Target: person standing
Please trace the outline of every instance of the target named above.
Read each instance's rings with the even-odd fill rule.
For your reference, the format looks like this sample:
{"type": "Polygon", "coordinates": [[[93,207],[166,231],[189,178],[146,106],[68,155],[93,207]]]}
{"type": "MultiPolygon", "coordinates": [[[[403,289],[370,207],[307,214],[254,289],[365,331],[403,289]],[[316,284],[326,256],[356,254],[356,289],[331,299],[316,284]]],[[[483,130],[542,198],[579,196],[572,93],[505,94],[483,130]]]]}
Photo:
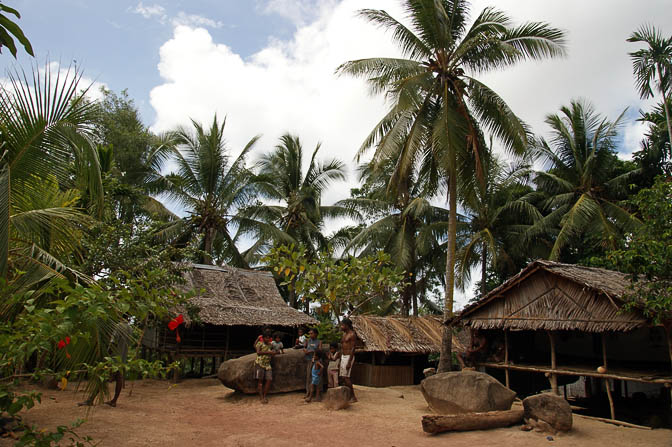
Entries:
{"type": "Polygon", "coordinates": [[[261,402],[265,404],[269,403],[266,397],[272,382],[272,373],[271,358],[278,353],[272,348],[272,335],[270,330],[265,330],[263,334],[263,339],[255,344],[255,348],[257,355],[254,366],[254,377],[257,381],[257,390],[259,394],[261,402]]]}
{"type": "Polygon", "coordinates": [[[307,340],[303,351],[305,355],[306,367],[306,398],[309,397],[312,386],[312,382],[311,378],[312,372],[312,361],[314,354],[317,350],[321,350],[322,347],[321,342],[318,338],[318,330],[315,328],[311,328],[309,332],[309,337],[307,340]]]}
{"type": "Polygon", "coordinates": [[[352,322],[349,318],[344,318],[340,324],[340,328],[343,333],[341,344],[341,357],[340,362],[339,377],[343,379],[344,385],[350,389],[351,393],[351,401],[356,402],[358,401],[355,395],[351,379],[351,373],[354,363],[355,351],[356,335],[353,329],[352,322]]]}
{"type": "Polygon", "coordinates": [[[330,345],[330,351],[328,354],[328,366],[327,370],[328,378],[328,387],[331,388],[337,387],[339,383],[338,376],[339,378],[340,357],[340,353],[338,350],[338,343],[332,342],[330,345]]]}

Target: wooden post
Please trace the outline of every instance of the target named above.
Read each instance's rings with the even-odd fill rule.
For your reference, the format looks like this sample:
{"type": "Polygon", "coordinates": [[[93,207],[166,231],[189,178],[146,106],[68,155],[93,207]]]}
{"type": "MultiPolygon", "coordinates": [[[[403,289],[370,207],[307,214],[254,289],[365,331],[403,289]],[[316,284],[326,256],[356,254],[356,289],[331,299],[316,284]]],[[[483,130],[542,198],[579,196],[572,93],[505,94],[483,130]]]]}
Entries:
{"type": "Polygon", "coordinates": [[[212,358],[212,367],[211,374],[213,375],[217,373],[217,365],[216,358],[214,355],[212,358]]]}
{"type": "Polygon", "coordinates": [[[200,364],[199,377],[202,377],[204,374],[204,365],[206,357],[202,356],[200,358],[200,364]]]}
{"type": "Polygon", "coordinates": [[[509,364],[509,355],[508,334],[508,330],[504,330],[504,340],[505,356],[504,361],[506,366],[505,373],[505,384],[507,388],[510,388],[510,374],[508,366],[509,364]]]}
{"type": "MultiPolygon", "coordinates": [[[[671,365],[672,367],[672,321],[667,320],[663,324],[666,336],[668,347],[668,352],[670,357],[671,365]]],[[[671,406],[672,404],[672,388],[670,388],[671,406]]]]}
{"type": "MultiPolygon", "coordinates": [[[[555,345],[555,340],[554,335],[551,331],[547,331],[548,336],[549,336],[551,352],[551,369],[557,369],[557,363],[555,345]]],[[[559,395],[557,380],[557,376],[555,373],[551,373],[549,379],[552,388],[553,394],[559,395]]]]}
{"type": "MultiPolygon", "coordinates": [[[[604,380],[606,391],[608,397],[610,408],[611,419],[615,419],[615,410],[614,406],[613,397],[611,391],[610,383],[608,378],[605,378],[604,380]]],[[[603,366],[608,372],[607,360],[606,341],[606,337],[605,333],[602,333],[601,338],[602,344],[603,362],[603,366]]]]}
{"type": "Polygon", "coordinates": [[[226,329],[226,335],[225,352],[223,361],[229,360],[228,359],[229,344],[230,334],[230,326],[227,326],[226,329]]]}

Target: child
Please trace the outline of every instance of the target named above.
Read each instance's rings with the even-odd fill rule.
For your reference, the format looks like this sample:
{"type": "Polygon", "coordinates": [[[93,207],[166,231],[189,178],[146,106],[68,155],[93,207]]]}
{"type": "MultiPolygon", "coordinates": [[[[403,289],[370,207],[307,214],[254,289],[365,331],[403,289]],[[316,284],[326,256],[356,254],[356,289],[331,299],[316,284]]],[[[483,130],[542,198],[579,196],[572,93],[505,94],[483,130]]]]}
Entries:
{"type": "Polygon", "coordinates": [[[307,340],[307,338],[305,334],[305,330],[303,328],[299,328],[298,331],[298,337],[296,340],[294,348],[299,349],[304,348],[307,340]]]}
{"type": "Polygon", "coordinates": [[[254,365],[254,377],[257,381],[257,388],[262,404],[268,404],[267,394],[272,382],[272,372],[271,359],[276,353],[272,348],[271,341],[272,339],[270,330],[264,330],[262,341],[257,341],[255,348],[257,355],[254,365]]]}
{"type": "Polygon", "coordinates": [[[308,397],[304,400],[309,404],[314,398],[318,401],[320,401],[320,381],[324,366],[323,367],[322,360],[322,351],[316,350],[313,355],[311,373],[311,386],[308,397]]]}
{"type": "Polygon", "coordinates": [[[284,354],[284,346],[281,340],[281,334],[276,332],[274,335],[274,340],[272,343],[272,347],[275,352],[278,353],[284,354]]]}
{"type": "Polygon", "coordinates": [[[338,378],[340,365],[340,353],[338,350],[338,343],[333,341],[330,345],[330,351],[328,355],[328,365],[327,369],[328,377],[328,387],[331,388],[337,387],[339,384],[338,378]]]}

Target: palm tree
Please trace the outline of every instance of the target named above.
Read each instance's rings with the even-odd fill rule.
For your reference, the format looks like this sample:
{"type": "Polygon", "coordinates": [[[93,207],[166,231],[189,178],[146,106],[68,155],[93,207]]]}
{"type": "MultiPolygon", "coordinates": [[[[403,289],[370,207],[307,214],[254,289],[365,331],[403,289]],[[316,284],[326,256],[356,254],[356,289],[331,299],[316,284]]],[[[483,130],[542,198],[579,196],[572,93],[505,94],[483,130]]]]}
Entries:
{"type": "Polygon", "coordinates": [[[249,223],[246,228],[256,228],[258,236],[257,250],[262,244],[272,241],[305,246],[308,251],[313,254],[320,250],[326,249],[327,240],[323,233],[325,218],[345,216],[347,211],[339,206],[326,206],[322,204],[322,196],[325,190],[336,181],[344,180],[346,175],[345,165],[336,158],[322,163],[316,159],[321,146],[317,145],[313,152],[305,173],[303,169],[303,149],[299,137],[287,134],[280,138],[280,142],[273,151],[263,155],[257,164],[259,172],[256,181],[261,195],[269,203],[259,203],[247,209],[246,216],[268,224],[261,227],[258,223],[249,223]]]}
{"type": "Polygon", "coordinates": [[[3,279],[15,280],[14,273],[23,271],[19,281],[23,287],[56,277],[87,278],[67,266],[68,257],[76,255],[80,239],[79,235],[90,219],[75,205],[82,192],[71,190],[63,190],[61,186],[72,182],[72,165],[78,166],[77,172],[86,179],[90,201],[102,204],[102,184],[96,148],[90,142],[93,118],[93,107],[83,99],[79,85],[81,73],[68,70],[65,75],[52,73],[47,69],[43,75],[36,69],[30,82],[24,73],[9,73],[9,84],[0,89],[0,273],[3,279]]]}
{"type": "Polygon", "coordinates": [[[463,242],[458,250],[457,269],[458,285],[462,288],[470,281],[472,268],[479,266],[481,271],[480,288],[480,295],[484,296],[488,290],[487,272],[489,264],[494,270],[515,271],[524,250],[518,240],[523,228],[539,219],[541,215],[535,206],[521,198],[530,191],[527,183],[532,171],[528,160],[524,159],[517,163],[508,166],[495,154],[487,153],[483,160],[484,182],[472,181],[466,182],[459,193],[466,220],[463,242]]]}
{"type": "Polygon", "coordinates": [[[392,157],[376,169],[370,164],[360,167],[360,179],[365,183],[361,195],[340,201],[338,204],[360,216],[361,228],[345,245],[345,252],[358,252],[359,256],[373,255],[380,250],[387,252],[393,261],[406,275],[405,281],[408,285],[401,291],[402,304],[401,308],[402,314],[407,316],[412,306],[414,316],[418,316],[418,298],[426,295],[419,289],[432,283],[430,278],[436,274],[431,262],[443,248],[440,242],[445,236],[448,214],[444,208],[434,206],[431,201],[435,194],[426,190],[427,182],[414,173],[406,183],[407,194],[398,195],[388,190],[387,186],[394,169],[396,158],[392,157]]]}
{"type": "Polygon", "coordinates": [[[3,46],[9,49],[10,52],[16,59],[17,55],[17,48],[13,38],[16,38],[30,56],[34,56],[32,46],[27,38],[19,26],[7,17],[6,13],[14,15],[16,18],[20,19],[20,13],[15,9],[1,3],[0,4],[0,50],[3,46]]]}
{"type": "Polygon", "coordinates": [[[237,213],[240,209],[249,204],[255,195],[252,172],[245,166],[245,158],[260,136],[253,137],[243,149],[239,156],[231,161],[224,138],[225,120],[220,124],[215,116],[209,129],[192,119],[193,130],[181,127],[173,133],[174,150],[172,159],[177,166],[176,170],[158,180],[165,194],[185,208],[188,216],[169,225],[161,234],[168,237],[172,236],[181,241],[188,241],[195,237],[199,238],[199,247],[203,251],[202,262],[210,265],[215,259],[218,263],[225,262],[242,267],[247,267],[248,263],[236,247],[238,233],[232,234],[233,229],[239,224],[237,213]]]}
{"type": "Polygon", "coordinates": [[[643,25],[628,38],[627,42],[638,43],[646,43],[649,47],[630,53],[637,86],[642,99],[653,97],[652,82],[657,76],[657,90],[661,95],[666,121],[669,140],[672,145],[672,120],[669,109],[669,93],[672,86],[672,36],[664,39],[659,30],[652,26],[643,25]]]}
{"type": "Polygon", "coordinates": [[[546,215],[530,228],[527,233],[528,238],[545,233],[554,233],[555,237],[549,258],[555,260],[560,258],[563,250],[578,237],[587,236],[603,246],[613,248],[624,232],[633,230],[638,224],[638,220],[629,212],[618,204],[618,200],[625,197],[623,185],[629,183],[628,179],[637,174],[636,170],[617,175],[615,167],[619,164],[614,149],[622,114],[613,122],[595,112],[591,104],[583,101],[572,101],[570,105],[561,108],[560,114],[550,114],[545,121],[553,129],[550,144],[542,138],[536,139],[534,145],[537,152],[550,166],[549,171],[537,171],[535,181],[539,191],[530,195],[543,197],[541,204],[546,215]]]}
{"type": "MultiPolygon", "coordinates": [[[[482,153],[479,125],[487,129],[501,141],[505,149],[518,153],[525,150],[527,137],[526,128],[510,109],[502,98],[474,76],[494,70],[505,68],[527,59],[539,59],[564,55],[563,32],[544,23],[535,22],[514,26],[506,14],[493,8],[486,8],[478,15],[472,25],[468,26],[469,2],[456,0],[403,0],[411,29],[381,10],[363,10],[359,13],[371,22],[390,31],[405,58],[373,58],[347,62],[338,68],[338,72],[365,78],[374,93],[384,92],[392,102],[392,108],[375,127],[360,149],[360,155],[372,146],[376,146],[374,163],[402,147],[391,183],[402,184],[419,159],[434,158],[448,182],[449,226],[447,238],[446,265],[445,318],[452,318],[457,220],[457,189],[460,153],[467,153],[474,159],[477,177],[482,178],[480,157],[482,153]]],[[[450,370],[452,333],[445,329],[439,371],[450,370]]]]}

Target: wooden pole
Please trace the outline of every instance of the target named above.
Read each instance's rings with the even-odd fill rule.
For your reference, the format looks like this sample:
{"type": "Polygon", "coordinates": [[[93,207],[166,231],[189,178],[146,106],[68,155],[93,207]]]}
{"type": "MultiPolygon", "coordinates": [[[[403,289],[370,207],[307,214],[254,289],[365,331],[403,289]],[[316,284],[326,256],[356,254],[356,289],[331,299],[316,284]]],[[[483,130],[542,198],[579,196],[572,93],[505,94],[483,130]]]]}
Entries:
{"type": "MultiPolygon", "coordinates": [[[[668,347],[668,352],[670,357],[671,365],[672,367],[672,321],[667,320],[664,324],[663,324],[666,336],[668,347]]],[[[672,388],[670,388],[671,406],[672,404],[672,388]]]]}
{"type": "MultiPolygon", "coordinates": [[[[504,362],[505,360],[505,365],[509,366],[509,355],[508,334],[508,330],[504,330],[504,339],[505,357],[504,362]]],[[[505,384],[507,388],[510,388],[510,373],[508,368],[506,368],[505,371],[505,384]]]]}
{"type": "MultiPolygon", "coordinates": [[[[611,419],[615,421],[615,410],[614,406],[613,397],[611,391],[610,383],[608,378],[605,378],[604,381],[607,394],[609,402],[610,408],[611,419]]],[[[602,344],[603,362],[603,366],[608,372],[607,360],[606,341],[606,337],[605,333],[602,333],[601,338],[602,344]]]]}
{"type": "Polygon", "coordinates": [[[226,339],[225,348],[224,361],[228,360],[229,343],[230,335],[230,326],[227,326],[226,329],[226,339]]]}
{"type": "MultiPolygon", "coordinates": [[[[552,371],[557,369],[557,363],[555,345],[555,340],[554,335],[551,331],[547,331],[548,336],[550,341],[551,357],[551,367],[552,371]]],[[[552,388],[553,394],[559,395],[557,380],[557,376],[555,373],[551,373],[549,379],[552,388]]]]}

